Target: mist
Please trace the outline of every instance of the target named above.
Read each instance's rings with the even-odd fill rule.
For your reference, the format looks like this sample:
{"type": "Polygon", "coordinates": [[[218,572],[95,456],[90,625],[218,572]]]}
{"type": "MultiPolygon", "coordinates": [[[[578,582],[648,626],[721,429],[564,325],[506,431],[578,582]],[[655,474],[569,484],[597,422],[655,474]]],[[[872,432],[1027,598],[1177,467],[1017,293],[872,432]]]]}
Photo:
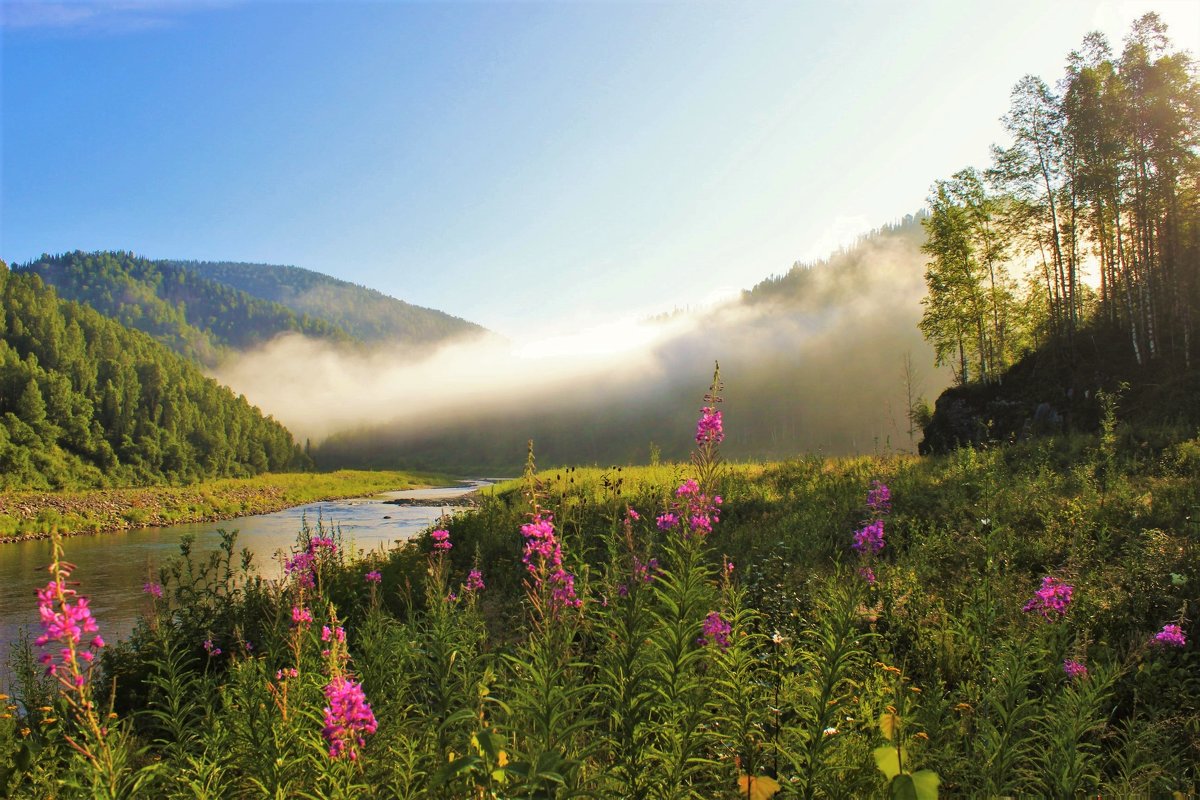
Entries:
{"type": "Polygon", "coordinates": [[[352,350],[290,334],[225,362],[214,375],[315,445],[320,466],[390,466],[457,471],[512,471],[524,460],[526,439],[535,439],[540,464],[645,462],[656,449],[665,458],[684,458],[690,447],[695,417],[717,361],[725,383],[726,455],[733,458],[779,458],[814,452],[832,455],[911,449],[903,362],[908,355],[916,370],[913,393],[932,399],[948,383],[949,375],[933,368],[933,354],[917,329],[924,289],[920,223],[911,220],[876,233],[821,263],[794,269],[716,307],[649,320],[618,319],[597,327],[515,342],[492,335],[454,341],[432,349],[389,347],[352,350]]]}

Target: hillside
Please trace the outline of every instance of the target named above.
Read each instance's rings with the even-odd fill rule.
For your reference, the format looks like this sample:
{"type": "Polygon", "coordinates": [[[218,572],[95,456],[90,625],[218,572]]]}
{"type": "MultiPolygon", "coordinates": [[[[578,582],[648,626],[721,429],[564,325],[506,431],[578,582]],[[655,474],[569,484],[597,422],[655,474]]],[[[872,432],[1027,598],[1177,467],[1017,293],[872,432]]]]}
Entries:
{"type": "MultiPolygon", "coordinates": [[[[484,381],[463,398],[439,383],[415,382],[435,403],[408,396],[392,405],[407,416],[338,432],[320,443],[314,454],[320,466],[397,466],[507,474],[519,468],[527,440],[533,438],[544,464],[645,463],[657,454],[664,459],[683,459],[692,443],[685,432],[698,379],[718,360],[727,381],[726,414],[739,422],[724,445],[732,458],[782,458],[806,452],[844,454],[915,449],[906,412],[919,393],[940,391],[948,376],[925,367],[934,360],[917,327],[923,286],[920,218],[911,216],[861,238],[857,243],[819,263],[794,265],[787,274],[763,281],[734,302],[703,312],[668,317],[645,326],[650,345],[586,368],[584,354],[533,368],[519,358],[506,363],[504,384],[492,387],[484,381]],[[525,381],[520,370],[532,371],[525,381]]],[[[391,375],[362,370],[363,380],[379,380],[379,390],[367,386],[366,396],[375,397],[391,386],[408,386],[404,365],[391,375]]],[[[243,374],[265,373],[268,365],[251,365],[243,374]]],[[[420,373],[437,377],[438,369],[428,368],[420,373]]]]}
{"type": "Polygon", "coordinates": [[[81,302],[130,328],[141,330],[186,357],[212,367],[230,350],[244,350],[263,343],[287,331],[337,342],[351,342],[352,336],[328,321],[299,314],[286,307],[208,279],[195,272],[164,261],[153,261],[125,252],[74,252],[56,256],[45,256],[31,264],[14,266],[14,272],[36,274],[65,299],[81,302]]]}
{"type": "Polygon", "coordinates": [[[243,476],[305,467],[308,461],[284,427],[223,386],[204,376],[197,366],[141,332],[130,330],[87,306],[61,299],[33,270],[11,271],[0,261],[0,489],[38,489],[71,486],[111,486],[190,481],[210,477],[243,476]]]}
{"type": "Polygon", "coordinates": [[[247,293],[255,297],[281,304],[296,313],[322,319],[346,331],[357,339],[370,343],[432,343],[460,335],[483,333],[482,327],[443,312],[413,305],[371,289],[298,267],[250,263],[175,261],[166,263],[187,269],[208,279],[247,293]]]}

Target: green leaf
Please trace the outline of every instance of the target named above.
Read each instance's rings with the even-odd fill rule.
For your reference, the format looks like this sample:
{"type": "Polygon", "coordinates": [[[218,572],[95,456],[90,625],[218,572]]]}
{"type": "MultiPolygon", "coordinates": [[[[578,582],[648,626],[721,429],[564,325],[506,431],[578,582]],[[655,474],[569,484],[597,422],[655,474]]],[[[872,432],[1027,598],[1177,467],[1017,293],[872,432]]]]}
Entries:
{"type": "Polygon", "coordinates": [[[938,788],[940,784],[940,778],[936,772],[926,769],[916,771],[911,776],[916,793],[916,800],[937,800],[938,794],[938,788]]]}
{"type": "Polygon", "coordinates": [[[885,745],[874,749],[874,757],[877,765],[881,772],[890,780],[900,773],[900,755],[908,756],[906,752],[902,747],[899,751],[894,747],[890,745],[885,745]]]}
{"type": "Polygon", "coordinates": [[[901,774],[894,777],[889,786],[889,797],[895,800],[918,800],[918,797],[912,776],[908,774],[901,774]]]}

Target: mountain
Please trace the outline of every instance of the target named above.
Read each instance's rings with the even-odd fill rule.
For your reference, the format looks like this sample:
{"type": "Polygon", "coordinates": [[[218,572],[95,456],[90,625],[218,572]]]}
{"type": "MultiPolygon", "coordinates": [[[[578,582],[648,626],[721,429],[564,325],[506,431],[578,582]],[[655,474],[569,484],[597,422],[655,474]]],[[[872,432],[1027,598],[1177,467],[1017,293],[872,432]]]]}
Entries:
{"type": "Polygon", "coordinates": [[[46,255],[31,264],[15,266],[14,272],[36,274],[63,298],[83,303],[130,328],[139,329],[181,354],[207,366],[215,365],[231,350],[246,350],[288,331],[341,343],[350,343],[354,337],[332,322],[293,311],[282,305],[208,279],[194,271],[169,262],[148,260],[127,252],[74,252],[53,256],[46,255]]]}
{"type": "Polygon", "coordinates": [[[173,261],[164,263],[187,269],[210,280],[286,307],[298,314],[322,319],[366,343],[430,344],[466,334],[484,333],[482,327],[443,312],[413,305],[368,288],[295,266],[226,262],[173,261]]]}
{"type": "MultiPolygon", "coordinates": [[[[304,468],[310,463],[285,428],[229,389],[204,376],[195,364],[141,332],[129,329],[88,306],[63,299],[33,270],[12,271],[0,260],[0,489],[28,489],[186,482],[212,477],[239,476],[304,468]]],[[[189,333],[160,304],[149,308],[164,312],[163,329],[189,333]]],[[[92,261],[117,274],[119,258],[100,255],[92,261]]]]}

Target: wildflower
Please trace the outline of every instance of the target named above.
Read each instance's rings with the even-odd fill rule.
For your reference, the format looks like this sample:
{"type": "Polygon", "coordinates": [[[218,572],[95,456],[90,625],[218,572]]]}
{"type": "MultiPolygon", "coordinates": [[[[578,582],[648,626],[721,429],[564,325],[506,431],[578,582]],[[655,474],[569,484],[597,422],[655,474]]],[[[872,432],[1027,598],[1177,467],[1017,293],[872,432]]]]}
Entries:
{"type": "Polygon", "coordinates": [[[875,519],[853,535],[852,547],[860,553],[873,555],[879,553],[884,547],[884,532],[882,519],[875,519]]]}
{"type": "Polygon", "coordinates": [[[335,676],[323,690],[329,705],[324,708],[324,724],[323,735],[328,745],[330,759],[337,759],[344,755],[356,761],[358,748],[365,746],[365,736],[377,731],[377,721],[360,685],[342,676],[335,676]]]}
{"type": "Polygon", "coordinates": [[[87,651],[80,652],[80,646],[86,633],[98,634],[98,626],[91,613],[87,597],[74,600],[77,592],[66,585],[73,567],[57,558],[50,568],[55,577],[37,592],[39,617],[44,632],[34,642],[41,649],[54,642],[59,648],[60,663],[56,663],[53,653],[43,652],[38,659],[46,668],[46,675],[57,675],[60,667],[65,667],[70,675],[70,682],[77,688],[83,685],[84,677],[76,660],[77,656],[89,664],[93,661],[96,652],[105,646],[104,640],[98,635],[91,638],[87,651]]]}
{"type": "Polygon", "coordinates": [[[575,593],[574,575],[563,568],[561,546],[556,537],[551,519],[538,513],[531,522],[521,527],[521,532],[525,539],[523,562],[534,577],[535,586],[539,588],[548,583],[551,588],[551,602],[554,607],[580,607],[582,603],[575,593]]]}
{"type": "Polygon", "coordinates": [[[222,652],[220,648],[215,646],[211,640],[204,640],[203,646],[207,654],[211,657],[219,656],[222,652]]]}
{"type": "Polygon", "coordinates": [[[465,587],[466,592],[476,592],[484,590],[486,588],[483,580],[481,571],[477,569],[473,569],[469,572],[465,587]]]}
{"type": "Polygon", "coordinates": [[[276,676],[276,680],[284,680],[288,678],[297,678],[299,673],[296,668],[285,668],[277,671],[276,676]]]}
{"type": "Polygon", "coordinates": [[[656,518],[657,527],[661,530],[671,530],[679,524],[679,519],[676,514],[668,512],[661,515],[656,518]]]}
{"type": "Polygon", "coordinates": [[[434,541],[433,547],[437,550],[445,551],[451,549],[452,545],[449,540],[450,534],[447,530],[439,529],[431,532],[430,536],[434,541]]]}
{"type": "Polygon", "coordinates": [[[858,568],[857,573],[869,586],[874,586],[877,581],[876,576],[873,570],[870,566],[866,566],[858,568]]]}
{"type": "Polygon", "coordinates": [[[1036,611],[1042,615],[1044,619],[1051,620],[1063,616],[1072,599],[1073,591],[1073,586],[1065,583],[1052,576],[1044,576],[1041,586],[1023,608],[1025,612],[1036,611]]]}
{"type": "Polygon", "coordinates": [[[150,595],[155,598],[163,598],[163,587],[159,584],[155,582],[146,582],[143,587],[143,592],[150,595]]]}
{"type": "Polygon", "coordinates": [[[294,627],[297,627],[310,624],[314,621],[310,610],[301,606],[294,606],[292,610],[292,622],[294,627]]]}
{"type": "Polygon", "coordinates": [[[627,514],[630,520],[637,521],[641,519],[640,515],[632,506],[627,506],[627,514]]]}
{"type": "Polygon", "coordinates": [[[1186,638],[1180,626],[1176,624],[1167,624],[1153,637],[1153,643],[1162,646],[1167,646],[1179,648],[1185,647],[1186,643],[1186,638]]]}
{"type": "Polygon", "coordinates": [[[890,491],[887,485],[886,485],[875,479],[872,484],[867,496],[867,506],[874,513],[880,515],[890,512],[890,491]]]}
{"type": "Polygon", "coordinates": [[[346,635],[343,627],[339,626],[332,629],[328,626],[323,626],[321,638],[323,642],[328,642],[335,638],[338,643],[344,643],[346,635]]]}
{"type": "Polygon", "coordinates": [[[1067,677],[1072,680],[1082,680],[1087,678],[1088,672],[1086,665],[1078,661],[1070,659],[1066,659],[1063,663],[1063,669],[1067,677]]]}
{"type": "Polygon", "coordinates": [[[381,574],[378,570],[374,570],[367,573],[364,577],[365,582],[379,584],[382,580],[381,574]]]}
{"type": "Polygon", "coordinates": [[[700,445],[721,443],[724,439],[722,413],[711,406],[706,406],[701,409],[695,436],[696,443],[700,445]]]}
{"type": "Polygon", "coordinates": [[[726,650],[730,644],[728,637],[732,629],[729,623],[723,620],[718,612],[710,612],[706,618],[703,627],[702,634],[697,640],[700,645],[714,645],[726,650]]]}

